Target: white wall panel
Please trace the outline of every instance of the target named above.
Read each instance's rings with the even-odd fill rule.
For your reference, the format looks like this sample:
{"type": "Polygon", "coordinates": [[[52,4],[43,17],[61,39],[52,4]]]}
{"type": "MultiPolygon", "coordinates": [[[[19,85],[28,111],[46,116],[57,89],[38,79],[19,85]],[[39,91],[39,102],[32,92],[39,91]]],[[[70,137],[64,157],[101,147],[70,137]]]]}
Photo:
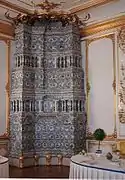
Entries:
{"type": "Polygon", "coordinates": [[[91,87],[90,91],[89,108],[89,117],[88,122],[89,120],[90,131],[92,131],[92,132],[97,128],[103,128],[107,134],[112,134],[114,130],[114,92],[112,87],[113,79],[114,81],[113,74],[113,47],[112,40],[108,38],[104,38],[92,42],[89,46],[88,52],[89,72],[89,82],[91,87]]]}
{"type": "Polygon", "coordinates": [[[6,88],[5,90],[6,82],[6,67],[7,51],[7,46],[4,41],[0,41],[0,135],[1,135],[6,132],[6,88]]]}

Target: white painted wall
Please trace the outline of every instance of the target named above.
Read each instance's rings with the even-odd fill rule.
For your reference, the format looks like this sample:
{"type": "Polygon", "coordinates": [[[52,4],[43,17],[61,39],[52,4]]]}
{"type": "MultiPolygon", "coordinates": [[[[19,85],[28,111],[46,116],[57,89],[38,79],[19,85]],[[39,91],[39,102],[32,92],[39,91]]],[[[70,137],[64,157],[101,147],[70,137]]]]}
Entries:
{"type": "Polygon", "coordinates": [[[97,128],[103,128],[107,134],[112,134],[114,129],[114,100],[113,96],[114,92],[112,86],[113,80],[113,47],[112,40],[107,38],[97,40],[91,43],[89,47],[89,54],[88,58],[89,64],[89,80],[91,88],[90,90],[89,111],[90,115],[88,120],[90,125],[90,131],[92,131],[92,132],[97,128]]]}
{"type": "Polygon", "coordinates": [[[6,88],[5,90],[6,82],[6,66],[7,52],[6,54],[7,50],[7,47],[4,41],[0,41],[0,135],[4,134],[6,131],[6,88]]]}
{"type": "MultiPolygon", "coordinates": [[[[113,44],[111,39],[107,38],[103,38],[103,39],[96,40],[90,43],[88,50],[88,61],[89,67],[88,71],[89,75],[89,82],[91,87],[90,92],[89,99],[88,104],[89,102],[89,113],[88,120],[90,131],[93,132],[96,128],[100,128],[104,129],[107,134],[112,134],[114,131],[114,121],[115,123],[114,114],[114,91],[112,87],[113,79],[114,81],[113,70],[113,44]]],[[[85,43],[83,40],[82,45],[83,65],[85,71],[85,43]]]]}

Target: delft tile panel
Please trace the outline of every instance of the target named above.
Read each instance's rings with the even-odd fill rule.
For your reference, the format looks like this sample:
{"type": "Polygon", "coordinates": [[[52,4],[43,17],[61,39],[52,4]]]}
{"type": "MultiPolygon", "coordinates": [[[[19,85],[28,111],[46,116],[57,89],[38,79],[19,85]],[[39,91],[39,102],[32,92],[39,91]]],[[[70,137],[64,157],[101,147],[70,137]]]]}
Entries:
{"type": "Polygon", "coordinates": [[[81,63],[80,35],[78,26],[69,25],[62,27],[61,23],[45,23],[41,24],[37,23],[33,26],[23,25],[18,26],[15,31],[15,44],[16,48],[14,60],[15,66],[11,74],[11,101],[10,124],[10,156],[17,157],[19,156],[21,152],[28,154],[28,153],[35,152],[41,156],[44,156],[48,152],[52,153],[52,155],[56,155],[61,152],[66,157],[71,157],[73,154],[78,152],[85,147],[86,129],[86,115],[84,105],[85,101],[84,84],[84,74],[81,63]]]}

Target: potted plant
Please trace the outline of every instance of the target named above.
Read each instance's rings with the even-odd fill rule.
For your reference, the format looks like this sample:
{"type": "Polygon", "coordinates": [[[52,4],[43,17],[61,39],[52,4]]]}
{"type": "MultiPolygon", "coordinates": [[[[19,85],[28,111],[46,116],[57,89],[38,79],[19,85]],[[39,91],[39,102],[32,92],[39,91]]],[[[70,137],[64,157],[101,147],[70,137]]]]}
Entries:
{"type": "Polygon", "coordinates": [[[104,130],[99,128],[100,129],[97,129],[95,130],[93,136],[94,134],[94,138],[98,141],[98,150],[95,152],[100,153],[102,152],[100,149],[100,142],[103,141],[106,136],[106,134],[104,130]]]}

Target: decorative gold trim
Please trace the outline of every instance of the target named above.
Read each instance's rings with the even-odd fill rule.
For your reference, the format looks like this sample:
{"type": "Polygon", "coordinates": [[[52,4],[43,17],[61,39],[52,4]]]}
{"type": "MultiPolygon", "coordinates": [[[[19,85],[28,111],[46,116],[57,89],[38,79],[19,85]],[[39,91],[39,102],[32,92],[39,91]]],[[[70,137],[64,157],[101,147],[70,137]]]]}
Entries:
{"type": "Polygon", "coordinates": [[[87,136],[90,137],[91,135],[91,133],[89,127],[89,123],[88,118],[89,120],[89,113],[90,115],[89,110],[89,97],[90,99],[89,95],[91,87],[90,88],[89,77],[89,72],[88,74],[89,70],[88,57],[88,49],[90,42],[90,40],[89,40],[84,41],[86,42],[86,61],[85,65],[86,77],[86,104],[87,118],[87,123],[86,127],[87,125],[86,132],[87,136]]]}
{"type": "Polygon", "coordinates": [[[51,165],[52,156],[49,152],[47,155],[46,153],[46,165],[49,166],[51,165]]]}
{"type": "Polygon", "coordinates": [[[24,168],[24,159],[23,152],[21,152],[21,155],[19,157],[19,168],[24,168]]]}
{"type": "Polygon", "coordinates": [[[114,78],[112,85],[115,95],[116,93],[116,80],[114,78]]]}
{"type": "Polygon", "coordinates": [[[5,132],[4,134],[0,135],[0,140],[4,140],[9,138],[8,135],[9,134],[5,132]]]}
{"type": "Polygon", "coordinates": [[[88,96],[91,88],[89,82],[86,83],[87,96],[88,96]]]}
{"type": "Polygon", "coordinates": [[[9,12],[8,11],[5,13],[5,17],[10,20],[12,20],[15,25],[17,25],[21,23],[24,24],[29,24],[33,25],[36,21],[40,21],[49,20],[49,22],[52,21],[58,21],[62,22],[63,27],[64,26],[71,23],[73,24],[77,24],[79,26],[84,25],[84,24],[90,17],[90,15],[88,13],[81,22],[80,18],[75,14],[72,14],[68,12],[64,11],[60,11],[60,9],[56,10],[54,9],[57,8],[59,6],[61,6],[61,3],[54,3],[47,0],[42,1],[44,2],[35,5],[35,8],[38,7],[41,9],[34,9],[33,13],[32,14],[26,13],[28,14],[22,14],[20,13],[14,17],[11,17],[9,12]],[[42,9],[42,13],[41,11],[42,9]]]}
{"type": "Polygon", "coordinates": [[[119,120],[121,124],[125,124],[125,112],[124,111],[121,113],[119,113],[119,120]]]}
{"type": "Polygon", "coordinates": [[[114,2],[119,0],[90,0],[88,1],[87,1],[82,4],[80,4],[80,5],[69,9],[71,13],[77,13],[83,11],[84,11],[91,8],[100,6],[106,4],[110,2],[114,2]]]}
{"type": "Polygon", "coordinates": [[[92,43],[94,41],[95,41],[106,38],[110,38],[112,41],[114,34],[105,34],[107,35],[98,36],[100,37],[89,38],[88,41],[89,45],[88,43],[89,46],[91,42],[92,43]]]}
{"type": "Polygon", "coordinates": [[[115,140],[113,139],[117,138],[117,134],[113,132],[114,133],[110,135],[110,134],[107,135],[104,140],[115,140]]]}
{"type": "Polygon", "coordinates": [[[0,4],[6,6],[6,7],[17,11],[22,13],[26,14],[33,13],[28,9],[24,8],[16,4],[9,2],[5,0],[0,0],[0,4]]]}
{"type": "Polygon", "coordinates": [[[31,2],[31,3],[26,2],[22,0],[16,0],[28,6],[32,7],[32,3],[31,5],[32,1],[31,2]]]}
{"type": "Polygon", "coordinates": [[[114,93],[114,137],[117,138],[117,132],[116,117],[116,108],[117,104],[116,99],[117,98],[116,93],[116,59],[115,44],[115,34],[111,34],[113,35],[109,37],[111,38],[113,45],[113,71],[114,79],[112,85],[114,93]]]}
{"type": "Polygon", "coordinates": [[[115,17],[115,18],[104,21],[97,23],[92,24],[87,26],[83,28],[81,28],[81,36],[84,36],[82,37],[93,35],[100,32],[104,32],[105,30],[109,30],[111,29],[120,27],[124,25],[125,23],[125,15],[121,15],[123,16],[115,17]]]}
{"type": "MultiPolygon", "coordinates": [[[[125,69],[124,65],[122,64],[120,64],[118,73],[118,77],[119,91],[118,95],[120,96],[118,96],[120,103],[120,105],[123,106],[125,105],[124,95],[125,89],[123,83],[124,85],[124,77],[121,78],[120,73],[123,77],[125,75],[121,73],[124,73],[125,69]],[[121,89],[123,90],[120,90],[121,89]]],[[[118,33],[117,40],[117,46],[119,49],[120,50],[124,53],[122,54],[125,54],[125,50],[124,45],[125,45],[124,41],[125,31],[125,26],[123,25],[120,29],[118,33]]],[[[125,124],[125,112],[124,107],[120,107],[122,108],[118,110],[119,120],[121,124],[125,124]]]]}
{"type": "Polygon", "coordinates": [[[54,9],[62,5],[60,3],[56,3],[50,2],[47,0],[44,1],[36,5],[37,6],[41,8],[42,10],[46,10],[46,12],[49,12],[54,9]]]}
{"type": "Polygon", "coordinates": [[[8,41],[5,41],[7,45],[7,53],[6,68],[7,66],[6,73],[6,82],[7,80],[6,89],[6,132],[9,136],[9,129],[10,115],[10,49],[11,51],[10,47],[11,49],[11,44],[10,40],[6,40],[8,41]]]}
{"type": "MultiPolygon", "coordinates": [[[[73,14],[79,12],[84,11],[90,8],[95,7],[97,7],[108,3],[110,2],[117,1],[119,0],[96,0],[92,1],[94,0],[90,0],[86,2],[85,3],[75,7],[70,8],[69,11],[73,14]]],[[[32,14],[32,11],[26,8],[24,8],[16,4],[10,2],[6,0],[0,0],[0,4],[4,6],[6,6],[6,7],[19,12],[26,14],[32,14]]],[[[32,4],[27,3],[20,1],[23,3],[31,7],[32,7],[32,4]]]]}
{"type": "MultiPolygon", "coordinates": [[[[117,138],[116,134],[112,133],[114,134],[110,134],[106,135],[105,139],[104,140],[108,141],[112,141],[116,139],[117,138]]],[[[87,136],[90,140],[94,140],[94,136],[93,133],[90,133],[89,136],[87,136]]]]}
{"type": "Polygon", "coordinates": [[[125,54],[125,45],[124,41],[125,35],[125,25],[123,25],[120,29],[118,35],[118,43],[119,47],[124,54],[125,54]]]}
{"type": "MultiPolygon", "coordinates": [[[[120,83],[120,66],[119,53],[119,49],[118,36],[117,37],[117,65],[118,69],[117,67],[118,73],[118,93],[117,98],[118,102],[117,100],[118,104],[117,102],[117,108],[119,105],[119,97],[120,83]]],[[[124,135],[122,136],[120,134],[120,124],[119,126],[119,137],[124,137],[125,137],[124,135]]]]}
{"type": "MultiPolygon", "coordinates": [[[[88,123],[89,115],[89,94],[90,90],[89,79],[89,74],[88,70],[89,72],[88,59],[88,50],[89,46],[92,42],[100,39],[107,38],[111,39],[113,44],[113,77],[114,75],[113,79],[114,78],[112,86],[113,86],[114,96],[114,131],[112,135],[107,135],[107,137],[110,137],[117,138],[117,134],[116,119],[116,64],[115,49],[115,34],[107,34],[109,35],[105,35],[89,39],[85,40],[86,42],[86,86],[87,100],[86,98],[87,106],[87,129],[90,129],[89,128],[89,121],[88,123]]],[[[87,132],[90,137],[91,133],[89,132],[87,132]]],[[[90,130],[88,130],[86,130],[88,131],[90,130]]]]}
{"type": "Polygon", "coordinates": [[[58,154],[57,156],[58,162],[59,167],[61,165],[63,165],[63,155],[62,154],[58,154]]]}
{"type": "MultiPolygon", "coordinates": [[[[8,36],[14,37],[14,27],[12,25],[8,24],[7,24],[0,22],[0,33],[1,33],[8,36]]],[[[8,38],[2,36],[1,35],[0,40],[7,40],[8,38]]]]}
{"type": "Polygon", "coordinates": [[[40,159],[39,155],[35,154],[34,157],[34,165],[37,166],[39,165],[39,157],[40,159]]]}

